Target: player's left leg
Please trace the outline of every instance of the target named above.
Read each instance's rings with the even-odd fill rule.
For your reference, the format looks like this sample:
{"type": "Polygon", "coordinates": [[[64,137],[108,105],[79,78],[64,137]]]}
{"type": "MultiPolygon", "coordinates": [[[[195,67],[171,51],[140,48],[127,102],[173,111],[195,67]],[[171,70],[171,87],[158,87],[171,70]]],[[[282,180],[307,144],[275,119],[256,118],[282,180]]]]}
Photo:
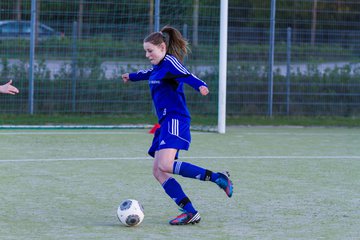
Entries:
{"type": "Polygon", "coordinates": [[[184,210],[184,212],[174,219],[170,221],[170,225],[178,225],[191,224],[198,223],[201,219],[199,214],[192,204],[190,200],[184,192],[180,184],[170,175],[172,167],[177,151],[177,149],[172,149],[162,149],[155,152],[155,158],[153,166],[153,176],[157,179],[171,199],[173,199],[180,208],[184,210]]]}

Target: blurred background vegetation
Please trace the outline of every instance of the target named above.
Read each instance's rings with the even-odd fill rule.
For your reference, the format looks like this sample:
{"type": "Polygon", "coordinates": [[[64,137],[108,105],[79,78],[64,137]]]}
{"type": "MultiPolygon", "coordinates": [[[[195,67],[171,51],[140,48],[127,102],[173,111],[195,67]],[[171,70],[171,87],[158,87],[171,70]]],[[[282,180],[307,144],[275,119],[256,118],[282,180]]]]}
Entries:
{"type": "MultiPolygon", "coordinates": [[[[36,115],[61,115],[68,114],[78,116],[94,115],[143,116],[147,119],[154,114],[146,83],[123,85],[120,79],[121,73],[150,67],[144,56],[141,39],[154,30],[154,0],[117,1],[83,0],[72,1],[68,0],[37,0],[36,10],[38,22],[45,24],[61,34],[43,40],[36,38],[36,59],[34,95],[36,115]]],[[[318,0],[276,0],[274,96],[274,115],[283,119],[310,117],[320,118],[327,117],[356,119],[360,112],[359,54],[360,14],[360,2],[341,0],[322,1],[318,0]],[[288,65],[291,72],[285,72],[288,65]]],[[[268,66],[270,1],[251,0],[231,0],[229,4],[227,114],[230,122],[245,116],[253,122],[253,116],[266,119],[268,104],[268,66]]],[[[189,107],[196,119],[210,119],[208,124],[216,124],[217,106],[220,4],[218,0],[186,0],[182,1],[162,0],[160,11],[160,26],[169,24],[178,28],[189,41],[192,49],[191,54],[184,63],[189,69],[208,83],[212,94],[204,99],[186,86],[189,107]]],[[[2,83],[11,78],[22,93],[16,96],[0,96],[0,111],[5,122],[9,113],[24,117],[28,111],[28,68],[30,45],[28,39],[20,36],[12,39],[2,38],[0,32],[0,75],[2,83]]],[[[30,21],[31,0],[0,1],[0,22],[7,20],[30,21]]]]}

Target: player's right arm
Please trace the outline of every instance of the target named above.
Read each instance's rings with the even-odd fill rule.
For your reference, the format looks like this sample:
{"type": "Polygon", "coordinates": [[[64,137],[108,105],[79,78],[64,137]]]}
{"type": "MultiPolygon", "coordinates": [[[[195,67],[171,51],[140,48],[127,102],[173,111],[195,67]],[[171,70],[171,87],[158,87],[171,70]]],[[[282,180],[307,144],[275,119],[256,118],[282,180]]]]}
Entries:
{"type": "Polygon", "coordinates": [[[135,73],[128,73],[122,74],[122,78],[124,82],[125,83],[126,83],[130,80],[131,81],[137,81],[148,80],[153,70],[153,68],[145,70],[141,70],[135,73]]]}
{"type": "Polygon", "coordinates": [[[122,78],[124,83],[127,83],[129,80],[129,73],[124,73],[126,74],[122,74],[122,78]]]}

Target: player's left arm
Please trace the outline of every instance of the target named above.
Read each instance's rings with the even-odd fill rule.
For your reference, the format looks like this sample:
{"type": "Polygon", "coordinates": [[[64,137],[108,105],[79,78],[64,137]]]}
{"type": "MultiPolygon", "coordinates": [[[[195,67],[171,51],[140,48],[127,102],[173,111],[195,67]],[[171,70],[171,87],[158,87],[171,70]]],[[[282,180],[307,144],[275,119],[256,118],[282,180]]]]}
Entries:
{"type": "Polygon", "coordinates": [[[197,77],[193,74],[190,74],[182,77],[178,77],[177,79],[179,82],[183,82],[189,85],[201,93],[201,95],[205,96],[206,95],[209,93],[209,90],[207,85],[206,82],[205,82],[197,77]]]}
{"type": "Polygon", "coordinates": [[[167,67],[168,71],[178,82],[182,82],[187,84],[194,88],[194,89],[198,91],[203,95],[207,95],[209,92],[207,84],[202,80],[196,76],[186,69],[187,68],[175,58],[171,56],[167,56],[166,59],[168,60],[167,63],[168,63],[167,67]]]}
{"type": "Polygon", "coordinates": [[[209,90],[207,86],[200,86],[199,89],[200,93],[204,96],[206,96],[209,92],[209,90]]]}

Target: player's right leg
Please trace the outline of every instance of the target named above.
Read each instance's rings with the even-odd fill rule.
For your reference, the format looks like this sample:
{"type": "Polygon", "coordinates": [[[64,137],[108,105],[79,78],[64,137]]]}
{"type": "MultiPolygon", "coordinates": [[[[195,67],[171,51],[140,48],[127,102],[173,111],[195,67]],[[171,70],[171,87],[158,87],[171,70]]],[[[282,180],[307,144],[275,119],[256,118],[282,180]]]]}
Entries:
{"type": "Polygon", "coordinates": [[[184,210],[184,212],[168,222],[170,223],[168,224],[173,225],[180,225],[195,224],[200,222],[201,218],[199,213],[198,212],[194,213],[186,212],[184,210]]]}
{"type": "Polygon", "coordinates": [[[180,184],[175,180],[177,179],[172,178],[169,172],[172,167],[173,162],[177,151],[176,149],[162,149],[155,152],[155,158],[153,168],[153,173],[154,177],[158,180],[167,194],[179,207],[179,208],[184,210],[184,212],[169,222],[172,225],[182,225],[198,223],[200,220],[200,216],[192,204],[190,200],[184,192],[180,184]]]}

